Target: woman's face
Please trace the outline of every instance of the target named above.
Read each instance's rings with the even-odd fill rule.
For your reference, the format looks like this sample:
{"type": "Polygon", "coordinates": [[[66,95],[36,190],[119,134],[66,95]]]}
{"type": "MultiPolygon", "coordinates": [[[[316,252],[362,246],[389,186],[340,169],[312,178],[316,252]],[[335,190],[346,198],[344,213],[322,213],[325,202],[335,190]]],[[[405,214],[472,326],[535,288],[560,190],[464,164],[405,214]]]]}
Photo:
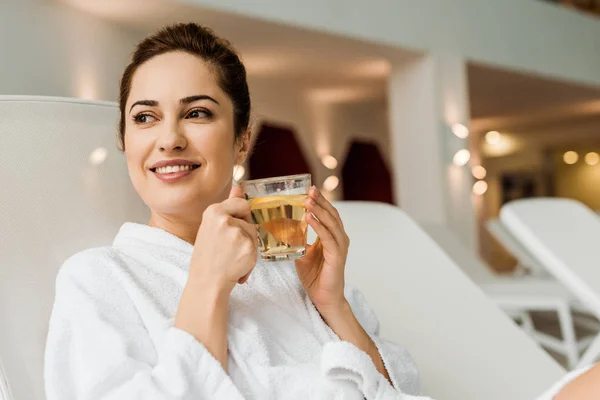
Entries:
{"type": "Polygon", "coordinates": [[[234,132],[233,106],[231,101],[218,85],[212,69],[200,58],[183,52],[171,52],[152,58],[138,68],[133,77],[125,111],[125,151],[130,177],[137,192],[154,213],[185,215],[196,212],[199,216],[208,205],[224,200],[229,193],[234,165],[243,161],[247,153],[249,135],[236,142],[234,132]]]}

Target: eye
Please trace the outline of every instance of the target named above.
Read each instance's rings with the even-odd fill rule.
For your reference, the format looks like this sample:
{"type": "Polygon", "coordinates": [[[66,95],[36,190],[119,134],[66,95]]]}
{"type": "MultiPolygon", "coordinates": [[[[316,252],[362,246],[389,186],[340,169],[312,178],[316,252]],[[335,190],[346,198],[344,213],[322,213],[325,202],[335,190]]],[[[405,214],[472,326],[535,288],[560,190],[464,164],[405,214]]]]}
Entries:
{"type": "Polygon", "coordinates": [[[213,115],[212,114],[211,112],[205,109],[193,109],[186,115],[185,119],[194,119],[205,118],[209,118],[213,115]]]}
{"type": "Polygon", "coordinates": [[[142,113],[135,115],[133,119],[136,124],[145,124],[153,122],[157,119],[156,118],[149,114],[145,113],[142,113]]]}

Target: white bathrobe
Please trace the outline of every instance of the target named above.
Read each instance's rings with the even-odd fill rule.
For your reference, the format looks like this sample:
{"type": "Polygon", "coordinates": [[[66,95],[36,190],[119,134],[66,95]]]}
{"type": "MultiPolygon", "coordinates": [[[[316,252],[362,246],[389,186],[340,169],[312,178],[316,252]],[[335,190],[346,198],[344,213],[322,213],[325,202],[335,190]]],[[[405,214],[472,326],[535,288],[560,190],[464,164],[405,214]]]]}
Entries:
{"type": "Polygon", "coordinates": [[[228,371],[224,370],[201,343],[188,333],[173,326],[174,317],[188,274],[188,268],[193,248],[190,244],[162,230],[144,225],[125,223],[116,237],[112,246],[87,250],[77,254],[65,262],[57,277],[56,294],[47,341],[45,364],[45,386],[48,400],[95,399],[151,400],[156,399],[261,399],[403,399],[419,399],[416,368],[406,350],[378,337],[378,320],[358,291],[348,288],[345,293],[357,318],[376,343],[392,382],[393,386],[377,371],[370,357],[352,344],[341,341],[324,322],[304,291],[296,275],[293,263],[258,263],[246,285],[236,285],[231,295],[228,330],[228,371]]]}

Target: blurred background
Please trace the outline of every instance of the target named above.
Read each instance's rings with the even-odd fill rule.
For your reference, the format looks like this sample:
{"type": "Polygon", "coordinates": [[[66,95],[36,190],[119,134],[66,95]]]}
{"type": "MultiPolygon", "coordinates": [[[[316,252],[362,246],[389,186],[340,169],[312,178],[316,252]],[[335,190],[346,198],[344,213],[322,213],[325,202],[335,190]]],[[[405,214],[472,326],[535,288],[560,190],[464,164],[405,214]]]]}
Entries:
{"type": "Polygon", "coordinates": [[[501,206],[510,200],[540,196],[572,198],[600,211],[600,1],[578,0],[399,0],[392,2],[348,2],[341,0],[280,1],[202,0],[2,0],[0,7],[0,95],[40,95],[116,101],[120,75],[137,41],[170,22],[192,21],[209,26],[239,49],[248,71],[253,107],[254,153],[247,163],[236,168],[235,178],[243,179],[311,172],[314,181],[331,200],[369,200],[396,204],[424,226],[446,226],[465,248],[497,273],[514,273],[523,263],[488,231],[486,223],[497,218],[501,206]]]}

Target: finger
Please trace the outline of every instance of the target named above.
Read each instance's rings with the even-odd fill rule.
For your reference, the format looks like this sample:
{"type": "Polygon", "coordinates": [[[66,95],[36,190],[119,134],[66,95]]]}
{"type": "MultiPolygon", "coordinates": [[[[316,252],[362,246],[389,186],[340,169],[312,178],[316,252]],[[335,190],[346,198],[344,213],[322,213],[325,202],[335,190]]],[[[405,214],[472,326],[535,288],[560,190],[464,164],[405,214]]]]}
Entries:
{"type": "Polygon", "coordinates": [[[339,224],[343,228],[344,227],[343,222],[337,210],[320,192],[314,184],[309,192],[309,198],[313,199],[314,201],[333,216],[333,217],[339,224]]]}
{"type": "Polygon", "coordinates": [[[251,222],[250,214],[251,210],[249,202],[243,198],[235,197],[231,197],[221,203],[221,207],[224,212],[229,215],[235,218],[239,218],[244,220],[249,223],[251,222]]]}
{"type": "Polygon", "coordinates": [[[233,226],[240,228],[243,232],[246,235],[255,243],[258,249],[258,233],[255,225],[251,224],[244,220],[236,218],[232,218],[230,222],[233,226]]]}
{"type": "Polygon", "coordinates": [[[314,230],[320,240],[323,247],[330,249],[340,247],[331,232],[313,215],[311,213],[307,213],[305,218],[307,222],[314,230]]]}
{"type": "Polygon", "coordinates": [[[314,215],[323,226],[328,230],[335,240],[339,245],[343,245],[346,242],[345,237],[346,235],[343,228],[335,218],[326,210],[314,201],[314,200],[310,199],[307,202],[307,210],[314,215]]]}
{"type": "MultiPolygon", "coordinates": [[[[242,188],[241,186],[232,186],[228,199],[228,200],[233,199],[246,199],[242,188]]],[[[249,210],[247,215],[239,216],[237,217],[242,218],[248,222],[252,222],[250,212],[249,210]]]]}
{"type": "Polygon", "coordinates": [[[239,186],[232,186],[230,193],[228,197],[229,199],[234,198],[244,198],[244,194],[242,188],[239,186]]]}

